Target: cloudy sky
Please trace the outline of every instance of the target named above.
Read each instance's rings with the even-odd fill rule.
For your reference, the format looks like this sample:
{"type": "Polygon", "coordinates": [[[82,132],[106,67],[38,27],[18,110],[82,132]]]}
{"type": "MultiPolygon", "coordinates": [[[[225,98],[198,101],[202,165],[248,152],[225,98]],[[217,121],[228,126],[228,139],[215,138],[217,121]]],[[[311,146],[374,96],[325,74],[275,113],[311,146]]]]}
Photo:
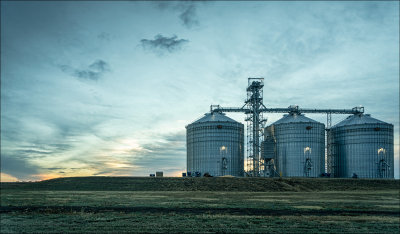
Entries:
{"type": "MultiPolygon", "coordinates": [[[[63,176],[111,175],[142,176],[160,170],[170,176],[179,175],[186,167],[185,126],[209,111],[210,104],[220,104],[224,106],[243,106],[248,77],[265,77],[264,102],[267,107],[286,107],[294,103],[305,108],[350,108],[361,105],[375,118],[395,124],[395,176],[399,178],[399,2],[262,2],[135,2],[79,1],[63,2],[2,2],[1,8],[1,180],[37,180],[63,176]]],[[[268,123],[278,120],[282,114],[269,114],[268,123]]],[[[325,123],[326,116],[312,114],[308,116],[325,123]]],[[[244,115],[234,114],[229,116],[244,123],[244,115]]],[[[333,117],[334,123],[347,117],[339,114],[333,117]]]]}

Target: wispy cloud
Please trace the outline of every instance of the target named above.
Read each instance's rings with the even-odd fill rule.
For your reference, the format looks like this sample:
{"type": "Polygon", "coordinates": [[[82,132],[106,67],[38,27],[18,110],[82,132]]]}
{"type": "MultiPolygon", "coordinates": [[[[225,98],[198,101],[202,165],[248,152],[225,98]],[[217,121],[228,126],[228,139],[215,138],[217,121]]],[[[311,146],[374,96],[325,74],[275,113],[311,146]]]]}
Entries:
{"type": "Polygon", "coordinates": [[[129,153],[134,157],[131,157],[131,163],[136,166],[143,168],[142,170],[149,171],[148,165],[152,165],[151,170],[156,170],[154,169],[162,170],[168,172],[179,171],[177,172],[183,171],[185,167],[186,146],[186,135],[185,131],[181,131],[172,133],[155,136],[154,137],[157,141],[152,142],[141,145],[140,150],[133,150],[129,153]]]}
{"type": "Polygon", "coordinates": [[[105,73],[110,71],[110,69],[109,64],[102,60],[96,60],[90,65],[85,69],[76,69],[70,66],[66,65],[60,65],[59,68],[65,73],[70,75],[81,79],[92,80],[96,81],[100,79],[103,75],[105,73]]]}
{"type": "Polygon", "coordinates": [[[143,39],[140,41],[143,48],[152,50],[153,51],[157,53],[161,53],[161,54],[165,51],[169,52],[170,53],[180,50],[184,44],[188,43],[189,41],[185,39],[179,39],[175,34],[171,37],[167,37],[160,34],[159,34],[155,36],[153,40],[147,39],[143,39]]]}
{"type": "Polygon", "coordinates": [[[197,7],[199,2],[187,1],[181,1],[179,2],[158,2],[156,3],[158,8],[162,10],[166,10],[167,9],[179,12],[178,16],[183,26],[184,26],[189,29],[191,29],[199,25],[199,20],[197,14],[197,7]]]}
{"type": "Polygon", "coordinates": [[[199,25],[199,23],[196,12],[196,7],[194,4],[190,4],[183,7],[183,11],[180,13],[179,17],[181,20],[182,24],[188,28],[191,28],[195,26],[199,25]]]}
{"type": "Polygon", "coordinates": [[[32,179],[32,175],[34,175],[38,173],[40,167],[33,165],[30,161],[25,158],[22,158],[16,155],[11,156],[7,154],[2,153],[1,158],[1,170],[2,172],[13,176],[21,180],[28,180],[32,179]]]}

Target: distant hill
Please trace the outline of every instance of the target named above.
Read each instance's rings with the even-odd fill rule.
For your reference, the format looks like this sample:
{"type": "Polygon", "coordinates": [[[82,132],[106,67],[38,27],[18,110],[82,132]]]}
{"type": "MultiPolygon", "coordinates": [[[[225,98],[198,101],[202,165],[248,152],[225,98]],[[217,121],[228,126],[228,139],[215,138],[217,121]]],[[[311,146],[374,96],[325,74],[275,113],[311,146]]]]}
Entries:
{"type": "Polygon", "coordinates": [[[317,191],[323,191],[382,190],[400,190],[400,180],[388,179],[357,179],[315,178],[239,178],[233,177],[191,178],[164,177],[160,178],[142,177],[94,177],[72,177],[60,178],[36,182],[5,182],[1,183],[1,189],[32,190],[55,190],[88,191],[255,191],[263,192],[286,191],[298,192],[317,191]]]}

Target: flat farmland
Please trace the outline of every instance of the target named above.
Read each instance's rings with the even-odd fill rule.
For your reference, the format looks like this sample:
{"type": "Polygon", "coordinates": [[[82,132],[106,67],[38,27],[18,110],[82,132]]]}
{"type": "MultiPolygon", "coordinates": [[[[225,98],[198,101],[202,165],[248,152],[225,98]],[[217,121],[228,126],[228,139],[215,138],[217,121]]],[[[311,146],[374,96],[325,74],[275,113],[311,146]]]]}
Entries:
{"type": "Polygon", "coordinates": [[[162,178],[106,177],[83,177],[81,178],[66,178],[30,183],[1,183],[1,233],[30,232],[68,232],[72,233],[93,232],[107,233],[124,232],[174,232],[191,233],[195,232],[226,233],[258,233],[279,232],[302,233],[306,232],[355,233],[397,233],[400,227],[399,180],[305,179],[224,178],[162,178]]]}

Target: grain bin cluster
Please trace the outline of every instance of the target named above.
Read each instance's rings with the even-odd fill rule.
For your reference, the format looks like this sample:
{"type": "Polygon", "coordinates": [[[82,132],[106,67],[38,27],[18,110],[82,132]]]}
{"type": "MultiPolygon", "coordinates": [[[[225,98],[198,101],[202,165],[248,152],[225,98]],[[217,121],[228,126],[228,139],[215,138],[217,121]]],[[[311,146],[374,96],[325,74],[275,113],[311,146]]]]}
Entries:
{"type": "Polygon", "coordinates": [[[221,107],[217,105],[211,105],[211,110],[202,117],[186,126],[187,140],[187,172],[182,175],[189,176],[228,176],[301,177],[370,178],[394,178],[394,148],[393,125],[371,117],[369,114],[364,114],[364,107],[358,107],[347,109],[302,109],[297,106],[290,106],[286,108],[266,108],[262,101],[263,78],[249,78],[248,97],[243,107],[221,107]],[[246,135],[244,125],[226,116],[224,112],[241,112],[246,114],[247,128],[246,135]],[[282,118],[265,127],[266,119],[262,117],[262,113],[286,113],[282,118]],[[327,125],[305,116],[305,113],[320,114],[327,114],[327,125]],[[331,127],[331,114],[348,114],[347,118],[331,127]],[[247,161],[245,155],[245,146],[247,146],[246,154],[247,161]]]}

